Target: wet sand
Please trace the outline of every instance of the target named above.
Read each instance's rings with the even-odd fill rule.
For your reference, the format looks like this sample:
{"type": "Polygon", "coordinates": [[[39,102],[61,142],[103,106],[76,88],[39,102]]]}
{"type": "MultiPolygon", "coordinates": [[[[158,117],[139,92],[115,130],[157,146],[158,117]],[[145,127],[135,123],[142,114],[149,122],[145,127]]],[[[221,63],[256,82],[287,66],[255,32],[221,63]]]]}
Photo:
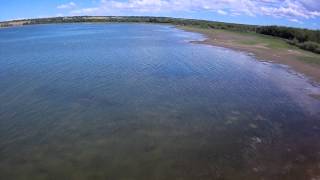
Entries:
{"type": "Polygon", "coordinates": [[[267,36],[251,33],[245,33],[235,32],[223,30],[211,30],[192,27],[178,26],[178,28],[188,31],[200,33],[205,35],[206,39],[203,41],[197,41],[194,43],[203,43],[211,45],[224,47],[229,48],[235,50],[244,51],[254,55],[257,59],[265,61],[277,63],[287,65],[297,72],[302,74],[309,78],[313,81],[320,82],[320,55],[305,51],[297,48],[288,44],[282,39],[267,36]]]}

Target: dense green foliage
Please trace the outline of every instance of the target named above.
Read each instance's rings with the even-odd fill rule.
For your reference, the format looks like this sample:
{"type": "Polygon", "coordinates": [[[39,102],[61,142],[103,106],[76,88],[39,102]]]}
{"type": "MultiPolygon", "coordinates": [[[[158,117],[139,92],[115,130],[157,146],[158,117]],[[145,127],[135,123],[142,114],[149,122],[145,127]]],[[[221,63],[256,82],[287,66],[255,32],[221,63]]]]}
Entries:
{"type": "Polygon", "coordinates": [[[286,39],[288,40],[287,42],[300,48],[320,54],[320,31],[311,30],[305,29],[292,28],[288,27],[270,26],[261,26],[263,27],[258,27],[256,30],[257,33],[274,36],[286,39]]]}
{"type": "Polygon", "coordinates": [[[291,40],[295,39],[299,41],[299,42],[312,41],[319,43],[320,43],[320,32],[319,30],[317,31],[305,29],[301,29],[288,27],[270,26],[264,26],[256,28],[256,32],[258,33],[275,36],[291,40]]]}
{"type": "Polygon", "coordinates": [[[30,19],[11,21],[4,22],[0,23],[0,27],[7,27],[17,25],[43,24],[56,23],[66,23],[89,22],[131,22],[140,23],[138,22],[145,23],[165,23],[177,25],[188,26],[195,26],[201,28],[224,29],[228,30],[243,31],[255,31],[256,26],[252,25],[248,25],[229,23],[218,22],[201,20],[189,19],[174,18],[164,17],[147,17],[131,16],[127,17],[115,16],[75,16],[71,17],[58,17],[50,18],[30,19]]]}
{"type": "Polygon", "coordinates": [[[295,40],[289,41],[288,42],[289,44],[294,45],[302,49],[314,52],[320,54],[320,44],[315,42],[310,41],[300,42],[294,39],[295,40]]]}
{"type": "Polygon", "coordinates": [[[146,17],[132,16],[128,17],[114,16],[75,16],[73,17],[60,17],[50,18],[30,19],[11,21],[4,22],[0,23],[0,27],[5,27],[17,25],[41,24],[56,23],[66,23],[89,22],[132,22],[155,23],[167,23],[176,25],[189,26],[195,26],[200,28],[213,29],[223,29],[235,31],[254,32],[261,34],[273,36],[278,37],[285,39],[288,43],[296,46],[303,49],[317,53],[320,53],[320,31],[318,30],[301,29],[297,28],[274,26],[261,26],[249,25],[230,23],[216,22],[212,21],[189,19],[174,18],[164,17],[146,17]]]}

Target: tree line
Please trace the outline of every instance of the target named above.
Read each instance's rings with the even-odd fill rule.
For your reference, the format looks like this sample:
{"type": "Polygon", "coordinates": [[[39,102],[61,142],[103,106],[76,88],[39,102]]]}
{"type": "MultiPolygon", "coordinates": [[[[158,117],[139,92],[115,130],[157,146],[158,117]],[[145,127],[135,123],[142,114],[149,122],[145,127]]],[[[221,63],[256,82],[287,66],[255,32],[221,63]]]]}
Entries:
{"type": "Polygon", "coordinates": [[[269,35],[282,38],[287,40],[288,43],[296,46],[300,48],[320,54],[320,31],[304,29],[294,28],[289,27],[271,26],[261,26],[256,29],[256,32],[262,34],[269,35]]]}

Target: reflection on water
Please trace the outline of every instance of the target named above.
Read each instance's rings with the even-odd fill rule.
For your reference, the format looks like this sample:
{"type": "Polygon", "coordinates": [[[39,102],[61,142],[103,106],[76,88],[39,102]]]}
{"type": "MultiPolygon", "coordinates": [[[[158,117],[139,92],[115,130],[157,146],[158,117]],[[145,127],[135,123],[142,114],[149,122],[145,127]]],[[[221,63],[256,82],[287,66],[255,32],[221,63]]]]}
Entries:
{"type": "Polygon", "coordinates": [[[0,30],[0,179],[61,179],[106,179],[250,179],[312,179],[320,176],[320,122],[320,102],[308,95],[319,93],[319,87],[312,85],[305,79],[294,74],[287,68],[279,65],[259,62],[246,54],[211,46],[187,43],[187,41],[202,38],[200,35],[186,32],[167,26],[158,25],[118,24],[99,25],[89,24],[75,25],[42,25],[4,29],[0,30]]]}

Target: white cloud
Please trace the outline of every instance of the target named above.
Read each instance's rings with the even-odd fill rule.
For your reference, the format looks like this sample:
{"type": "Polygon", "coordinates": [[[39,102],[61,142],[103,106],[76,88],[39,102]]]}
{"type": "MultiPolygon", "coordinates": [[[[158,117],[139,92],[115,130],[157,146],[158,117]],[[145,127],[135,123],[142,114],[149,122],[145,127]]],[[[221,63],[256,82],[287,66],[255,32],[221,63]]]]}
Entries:
{"type": "Polygon", "coordinates": [[[297,19],[289,19],[289,21],[301,24],[303,24],[303,22],[297,19]]]}
{"type": "Polygon", "coordinates": [[[61,13],[59,13],[55,15],[58,17],[63,17],[65,15],[61,13]]]}
{"type": "MultiPolygon", "coordinates": [[[[227,11],[223,11],[220,9],[231,9],[236,10],[241,13],[253,16],[255,13],[253,12],[255,8],[255,4],[250,0],[128,0],[124,1],[114,0],[101,0],[100,4],[96,9],[96,13],[100,13],[104,11],[115,11],[115,10],[119,11],[142,12],[148,12],[152,13],[157,12],[167,12],[182,11],[186,12],[193,11],[199,11],[203,10],[221,13],[226,14],[227,11]]],[[[80,10],[75,12],[81,12],[80,10]]]]}
{"type": "Polygon", "coordinates": [[[222,10],[218,10],[217,13],[223,15],[227,15],[228,13],[227,12],[222,10]]]}
{"type": "MultiPolygon", "coordinates": [[[[70,12],[73,15],[103,15],[110,14],[108,15],[125,14],[149,14],[161,12],[161,13],[174,12],[186,12],[209,11],[223,15],[228,15],[237,16],[241,15],[254,16],[265,15],[279,18],[294,19],[301,21],[301,20],[306,19],[316,18],[320,17],[320,0],[100,0],[100,4],[94,7],[90,7],[75,9],[70,12]]],[[[62,7],[75,7],[75,3],[60,6],[62,7]]]]}
{"type": "Polygon", "coordinates": [[[77,6],[76,3],[72,2],[68,2],[70,3],[58,5],[57,8],[60,9],[71,9],[76,7],[77,6]]]}
{"type": "Polygon", "coordinates": [[[320,15],[320,5],[318,9],[312,10],[305,6],[304,5],[303,1],[291,0],[286,0],[285,2],[281,3],[279,1],[280,5],[279,6],[273,7],[272,6],[266,7],[261,7],[262,12],[263,14],[272,16],[277,17],[297,18],[307,19],[319,17],[320,15]]]}
{"type": "Polygon", "coordinates": [[[97,8],[84,8],[76,10],[71,11],[71,14],[88,14],[95,13],[101,9],[99,8],[95,7],[97,8]]]}

